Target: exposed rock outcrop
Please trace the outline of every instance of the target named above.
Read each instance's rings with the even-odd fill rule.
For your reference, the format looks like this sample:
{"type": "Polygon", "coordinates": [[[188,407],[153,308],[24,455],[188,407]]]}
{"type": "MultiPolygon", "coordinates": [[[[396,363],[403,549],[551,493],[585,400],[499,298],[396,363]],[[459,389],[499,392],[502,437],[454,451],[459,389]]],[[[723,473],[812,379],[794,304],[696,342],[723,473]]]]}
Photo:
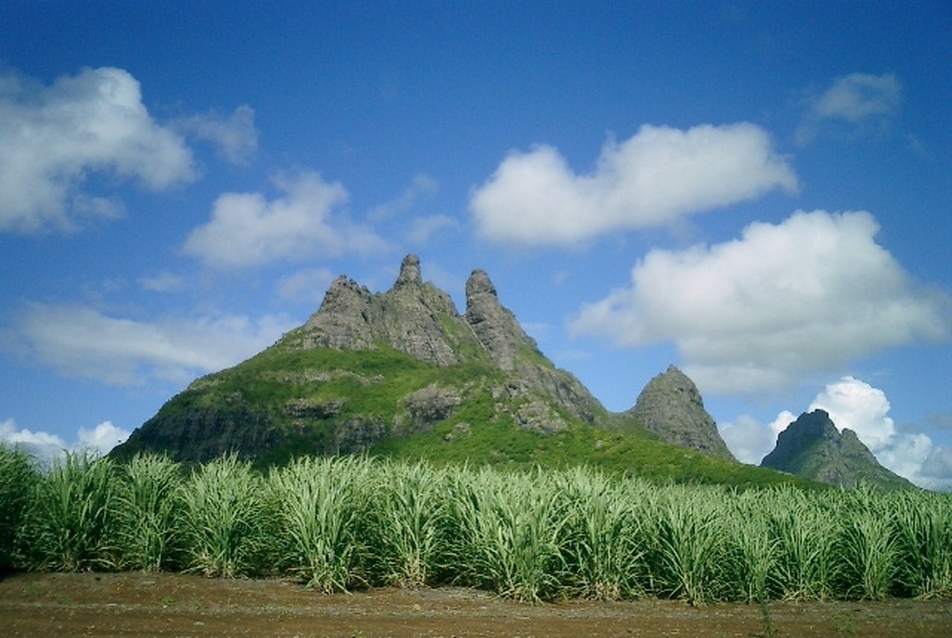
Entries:
{"type": "Polygon", "coordinates": [[[653,378],[638,396],[635,407],[627,412],[640,424],[667,442],[693,449],[725,459],[735,460],[719,433],[715,422],[705,409],[701,395],[693,381],[672,364],[665,372],[653,378]]]}
{"type": "Polygon", "coordinates": [[[385,294],[373,294],[366,288],[343,276],[335,280],[326,294],[320,308],[300,330],[301,345],[306,348],[317,347],[357,350],[373,350],[382,342],[423,361],[442,366],[456,365],[461,362],[455,351],[459,349],[459,341],[475,341],[459,315],[449,295],[433,286],[422,282],[419,258],[409,254],[402,262],[400,272],[394,286],[385,294]]]}
{"type": "Polygon", "coordinates": [[[853,487],[862,482],[892,489],[914,487],[907,480],[882,467],[870,450],[859,440],[854,431],[847,428],[839,431],[827,412],[820,408],[811,412],[802,414],[783,431],[779,434],[774,450],[762,460],[761,466],[776,469],[814,480],[843,487],[853,487]]]}
{"type": "Polygon", "coordinates": [[[466,310],[465,319],[496,364],[504,370],[514,370],[521,349],[537,352],[537,347],[534,341],[522,330],[513,314],[499,303],[496,289],[485,271],[477,269],[473,271],[466,283],[466,310]]]}
{"type": "MultiPolygon", "coordinates": [[[[339,277],[327,292],[321,307],[298,332],[302,346],[357,350],[372,350],[385,343],[422,361],[441,366],[450,366],[485,358],[506,372],[517,372],[524,382],[519,388],[507,390],[510,400],[529,400],[532,393],[538,392],[555,400],[562,409],[588,423],[593,423],[602,408],[599,402],[571,375],[554,367],[539,350],[537,344],[522,328],[513,313],[501,304],[494,284],[484,270],[474,269],[466,283],[466,313],[460,315],[448,294],[423,281],[418,256],[408,255],[403,261],[395,285],[387,293],[375,294],[346,277],[339,277]]],[[[541,417],[524,419],[526,429],[557,432],[560,428],[558,415],[553,412],[551,424],[541,417]]],[[[533,410],[526,408],[521,414],[547,414],[537,407],[533,410]]]]}

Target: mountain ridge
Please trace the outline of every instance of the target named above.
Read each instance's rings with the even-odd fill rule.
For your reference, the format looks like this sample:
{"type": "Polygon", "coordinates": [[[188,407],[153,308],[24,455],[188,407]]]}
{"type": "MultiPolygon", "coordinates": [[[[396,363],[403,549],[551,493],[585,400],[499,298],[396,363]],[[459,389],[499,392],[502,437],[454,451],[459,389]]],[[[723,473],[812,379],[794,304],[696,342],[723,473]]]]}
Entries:
{"type": "Polygon", "coordinates": [[[466,310],[461,314],[448,294],[422,279],[419,258],[410,254],[403,259],[397,279],[388,291],[375,293],[343,275],[330,284],[318,311],[267,349],[233,367],[200,377],[168,402],[109,455],[121,460],[145,451],[165,453],[178,461],[200,464],[230,451],[263,465],[282,463],[301,454],[321,455],[366,453],[397,457],[511,464],[594,464],[666,479],[747,484],[797,481],[790,477],[665,442],[658,433],[649,431],[629,413],[611,413],[570,373],[554,366],[501,301],[486,271],[475,269],[466,282],[466,310]]]}

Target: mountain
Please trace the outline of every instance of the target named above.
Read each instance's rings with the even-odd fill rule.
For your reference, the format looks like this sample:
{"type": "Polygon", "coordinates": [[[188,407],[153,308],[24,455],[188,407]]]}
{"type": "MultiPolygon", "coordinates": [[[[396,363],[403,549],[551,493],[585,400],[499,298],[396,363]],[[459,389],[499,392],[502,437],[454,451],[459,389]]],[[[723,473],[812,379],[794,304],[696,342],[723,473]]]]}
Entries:
{"type": "MultiPolygon", "coordinates": [[[[631,413],[609,413],[573,375],[554,366],[520,326],[515,316],[500,303],[495,286],[483,270],[474,270],[465,285],[466,309],[460,314],[449,295],[422,279],[419,259],[411,254],[404,259],[394,285],[385,293],[375,293],[343,275],[331,284],[319,308],[302,326],[285,334],[277,343],[238,365],[197,379],[109,454],[120,461],[144,451],[159,452],[186,463],[204,462],[230,451],[264,466],[284,462],[297,455],[367,453],[405,459],[425,458],[442,462],[494,463],[515,466],[588,464],[660,479],[742,484],[798,481],[792,477],[671,444],[645,429],[631,413]]],[[[700,405],[696,388],[683,395],[700,405]]]]}
{"type": "Polygon", "coordinates": [[[850,488],[862,482],[889,489],[914,487],[910,482],[880,465],[878,461],[852,430],[845,428],[840,432],[826,411],[818,409],[808,413],[804,413],[779,434],[775,449],[762,460],[761,466],[776,469],[817,481],[850,488]]]}
{"type": "Polygon", "coordinates": [[[640,393],[635,406],[627,412],[635,421],[667,442],[733,461],[735,460],[719,433],[715,422],[705,409],[701,395],[693,381],[672,364],[665,372],[653,378],[640,393]]]}

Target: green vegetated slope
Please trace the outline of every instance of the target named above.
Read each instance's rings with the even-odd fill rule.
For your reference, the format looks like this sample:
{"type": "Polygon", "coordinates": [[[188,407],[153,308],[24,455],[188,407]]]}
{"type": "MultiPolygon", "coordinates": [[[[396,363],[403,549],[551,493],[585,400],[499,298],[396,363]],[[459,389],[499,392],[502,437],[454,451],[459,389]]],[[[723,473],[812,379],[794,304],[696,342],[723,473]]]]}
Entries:
{"type": "MultiPolygon", "coordinates": [[[[507,384],[519,380],[478,356],[461,365],[442,367],[428,364],[381,343],[373,350],[299,349],[293,332],[278,344],[235,367],[199,379],[161,408],[157,415],[112,455],[121,460],[141,451],[160,451],[186,462],[207,462],[227,450],[254,460],[258,466],[282,464],[297,456],[365,453],[405,460],[426,459],[434,462],[524,468],[538,465],[556,467],[591,465],[661,481],[739,484],[810,483],[780,472],[730,462],[661,441],[627,417],[598,410],[595,426],[581,421],[542,396],[531,394],[514,398],[506,393],[507,384]],[[535,401],[543,403],[562,421],[556,431],[534,430],[516,424],[515,413],[535,401]]],[[[526,354],[538,362],[539,354],[526,354]]]]}

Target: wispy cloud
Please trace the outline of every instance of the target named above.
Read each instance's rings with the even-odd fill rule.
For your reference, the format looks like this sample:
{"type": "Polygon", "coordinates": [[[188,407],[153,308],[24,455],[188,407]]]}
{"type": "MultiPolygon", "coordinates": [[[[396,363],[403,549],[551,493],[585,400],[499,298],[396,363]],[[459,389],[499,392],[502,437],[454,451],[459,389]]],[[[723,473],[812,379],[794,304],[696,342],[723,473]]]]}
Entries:
{"type": "Polygon", "coordinates": [[[373,221],[383,221],[410,210],[422,200],[433,197],[439,189],[439,184],[434,178],[426,174],[421,173],[416,175],[411,185],[404,190],[395,200],[373,207],[366,216],[373,221]]]}
{"type": "Polygon", "coordinates": [[[407,240],[411,243],[417,245],[422,245],[428,243],[433,236],[441,231],[451,229],[458,228],[459,224],[457,220],[447,215],[431,215],[433,216],[418,217],[413,219],[410,224],[407,233],[407,240]]]}
{"type": "Polygon", "coordinates": [[[807,101],[808,109],[795,135],[796,144],[803,146],[812,142],[828,123],[845,123],[854,130],[861,130],[871,123],[882,126],[898,113],[901,102],[901,85],[893,74],[874,75],[861,73],[854,73],[843,77],[836,78],[831,86],[820,95],[811,97],[807,101]]]}
{"type": "Polygon", "coordinates": [[[283,299],[294,301],[306,301],[311,302],[317,307],[325,292],[336,277],[334,273],[325,268],[300,270],[280,279],[277,285],[277,294],[283,299]]]}
{"type": "Polygon", "coordinates": [[[185,285],[185,280],[180,276],[167,272],[163,272],[153,277],[142,277],[137,280],[140,286],[146,290],[163,293],[178,292],[184,289],[185,285]]]}
{"type": "Polygon", "coordinates": [[[780,224],[754,223],[745,228],[740,239],[712,246],[698,245],[682,251],[652,250],[633,268],[631,287],[615,291],[602,300],[583,307],[571,327],[573,332],[605,336],[626,347],[673,341],[684,360],[684,368],[705,391],[747,393],[794,384],[805,374],[833,369],[860,357],[921,340],[939,340],[949,336],[952,295],[916,285],[892,255],[874,240],[879,224],[866,212],[836,214],[799,211],[780,224]]]}
{"type": "Polygon", "coordinates": [[[483,185],[473,191],[469,205],[481,235],[493,241],[539,245],[572,245],[615,231],[670,225],[682,217],[757,198],[778,187],[791,192],[797,188],[797,177],[785,158],[774,152],[768,133],[753,124],[743,123],[724,126],[701,125],[687,130],[643,125],[637,134],[621,143],[610,139],[603,147],[595,169],[587,174],[575,174],[558,150],[550,146],[538,146],[527,152],[512,152],[483,185]]]}
{"type": "Polygon", "coordinates": [[[233,365],[270,345],[294,324],[286,317],[267,315],[254,320],[244,316],[224,315],[193,318],[164,318],[151,322],[108,316],[93,308],[82,306],[33,304],[20,317],[12,332],[14,354],[26,355],[34,362],[51,367],[64,376],[87,378],[114,385],[140,384],[151,378],[185,383],[196,376],[233,365]]]}
{"type": "Polygon", "coordinates": [[[154,121],[143,104],[139,82],[123,69],[108,68],[84,69],[77,75],[58,79],[50,86],[43,86],[20,76],[8,74],[0,78],[0,230],[27,233],[54,230],[75,230],[81,218],[99,215],[113,217],[121,212],[121,205],[110,197],[84,192],[84,180],[89,173],[104,172],[120,178],[134,178],[149,189],[157,190],[194,179],[196,175],[191,152],[180,135],[154,121]]]}
{"type": "Polygon", "coordinates": [[[191,116],[177,121],[174,126],[184,133],[199,138],[212,144],[221,158],[233,164],[245,164],[257,149],[258,135],[254,122],[254,109],[247,105],[242,105],[227,117],[214,112],[191,116]]]}
{"type": "Polygon", "coordinates": [[[226,193],[218,197],[214,204],[211,219],[191,232],[184,245],[183,252],[201,259],[208,265],[221,269],[260,266],[279,261],[293,261],[311,258],[315,256],[334,257],[347,253],[368,253],[383,249],[387,244],[368,227],[351,223],[341,211],[348,200],[348,192],[339,182],[327,183],[318,173],[309,171],[291,177],[283,176],[274,179],[274,185],[282,195],[271,200],[259,193],[226,193]]]}

